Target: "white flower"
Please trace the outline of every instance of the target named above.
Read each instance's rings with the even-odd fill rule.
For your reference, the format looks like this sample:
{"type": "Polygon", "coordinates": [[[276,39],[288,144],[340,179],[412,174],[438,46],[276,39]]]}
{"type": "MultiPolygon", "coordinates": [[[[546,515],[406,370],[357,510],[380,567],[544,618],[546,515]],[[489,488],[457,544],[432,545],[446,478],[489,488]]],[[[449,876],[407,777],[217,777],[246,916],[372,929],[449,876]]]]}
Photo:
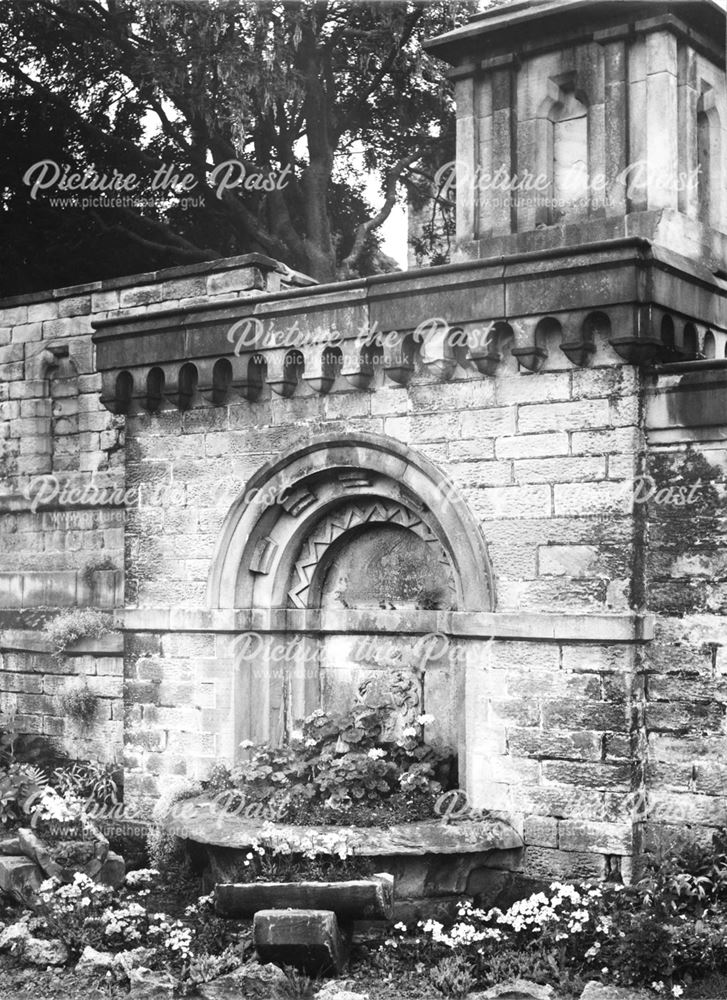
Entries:
{"type": "Polygon", "coordinates": [[[238,744],[241,749],[248,749],[254,746],[254,742],[248,739],[245,739],[238,744]]]}
{"type": "Polygon", "coordinates": [[[291,731],[291,739],[295,741],[302,741],[304,737],[303,731],[299,729],[291,731]]]}
{"type": "Polygon", "coordinates": [[[308,747],[312,747],[317,745],[317,741],[313,738],[309,738],[305,740],[305,746],[308,747]]]}
{"type": "Polygon", "coordinates": [[[406,932],[407,929],[407,925],[403,922],[399,921],[394,925],[394,929],[403,932],[401,933],[406,932]]]}
{"type": "Polygon", "coordinates": [[[684,991],[682,987],[678,985],[672,985],[672,993],[674,997],[681,997],[684,991]]]}
{"type": "Polygon", "coordinates": [[[404,737],[408,737],[415,738],[418,734],[416,728],[410,726],[405,729],[402,734],[404,737]]]}
{"type": "Polygon", "coordinates": [[[416,721],[419,725],[423,726],[432,724],[435,720],[435,717],[433,715],[425,713],[417,717],[416,721]]]}
{"type": "Polygon", "coordinates": [[[386,751],[379,747],[374,747],[369,749],[367,753],[368,757],[375,760],[382,758],[386,756],[386,751]]]}

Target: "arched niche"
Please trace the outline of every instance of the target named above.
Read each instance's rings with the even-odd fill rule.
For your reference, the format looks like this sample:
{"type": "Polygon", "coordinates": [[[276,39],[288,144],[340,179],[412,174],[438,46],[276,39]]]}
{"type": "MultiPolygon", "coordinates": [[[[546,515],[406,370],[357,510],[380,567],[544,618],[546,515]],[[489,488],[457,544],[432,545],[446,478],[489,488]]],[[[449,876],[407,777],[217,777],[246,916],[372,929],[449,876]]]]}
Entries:
{"type": "Polygon", "coordinates": [[[367,434],[319,440],[277,462],[266,465],[248,482],[245,492],[230,509],[221,532],[208,584],[208,606],[247,611],[252,631],[230,641],[235,673],[235,738],[280,742],[301,717],[318,707],[334,711],[359,703],[388,707],[394,731],[422,714],[434,715],[431,733],[456,746],[464,761],[466,736],[464,730],[465,664],[473,653],[447,627],[452,612],[494,610],[492,575],[485,544],[478,525],[451,484],[429,460],[393,440],[367,434]]]}
{"type": "Polygon", "coordinates": [[[210,608],[287,608],[296,557],[310,534],[326,513],[336,511],[355,497],[392,502],[400,511],[399,517],[415,516],[438,541],[451,560],[456,578],[458,610],[487,611],[494,609],[492,575],[484,541],[478,525],[454,487],[434,465],[418,453],[395,441],[370,434],[319,440],[277,462],[264,465],[248,482],[245,490],[227,513],[216,548],[206,593],[210,608]]]}
{"type": "Polygon", "coordinates": [[[538,142],[536,158],[539,176],[548,179],[546,201],[537,208],[537,222],[548,225],[585,218],[589,213],[589,179],[591,172],[589,149],[590,144],[588,100],[584,92],[577,88],[575,73],[569,72],[549,79],[546,94],[537,111],[536,122],[538,142]]]}

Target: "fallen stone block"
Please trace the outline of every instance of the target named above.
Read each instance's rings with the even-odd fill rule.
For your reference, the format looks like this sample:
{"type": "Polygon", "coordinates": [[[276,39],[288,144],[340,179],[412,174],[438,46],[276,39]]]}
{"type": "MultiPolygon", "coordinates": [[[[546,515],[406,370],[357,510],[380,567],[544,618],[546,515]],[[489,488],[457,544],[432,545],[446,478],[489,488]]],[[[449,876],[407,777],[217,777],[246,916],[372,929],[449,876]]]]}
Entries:
{"type": "Polygon", "coordinates": [[[174,990],[174,981],[170,974],[155,972],[147,968],[131,969],[129,977],[130,983],[129,996],[135,1000],[168,1000],[172,997],[174,990]]]}
{"type": "Polygon", "coordinates": [[[23,855],[19,856],[8,856],[2,855],[0,859],[0,889],[17,901],[23,903],[28,903],[37,891],[45,877],[39,866],[23,855]]]}
{"type": "Polygon", "coordinates": [[[262,1000],[285,995],[285,989],[289,985],[287,977],[281,968],[271,963],[263,965],[256,960],[252,960],[232,971],[198,987],[198,991],[203,1000],[262,1000]]]}
{"type": "Polygon", "coordinates": [[[253,922],[253,942],[260,960],[284,966],[293,966],[311,975],[326,974],[340,974],[345,964],[346,950],[335,913],[329,910],[313,910],[292,909],[288,910],[262,910],[256,913],[253,922]]]}
{"type": "Polygon", "coordinates": [[[469,994],[471,1000],[556,1000],[556,994],[551,986],[538,984],[524,979],[515,979],[498,984],[484,991],[469,994]]]}
{"type": "Polygon", "coordinates": [[[77,972],[86,972],[90,973],[103,972],[109,970],[114,966],[115,956],[111,951],[98,951],[88,944],[81,954],[75,968],[77,972]]]}
{"type": "Polygon", "coordinates": [[[0,840],[0,855],[19,855],[23,853],[20,845],[20,841],[18,837],[11,837],[0,840]]]}
{"type": "Polygon", "coordinates": [[[33,964],[44,967],[49,966],[60,966],[66,964],[69,959],[69,951],[65,943],[58,939],[43,939],[30,937],[24,941],[22,956],[24,961],[33,964]]]}
{"type": "Polygon", "coordinates": [[[304,909],[333,911],[340,919],[392,919],[394,900],[394,878],[386,873],[364,880],[352,880],[340,882],[258,883],[219,883],[214,887],[215,905],[218,913],[227,916],[247,917],[265,909],[304,909]]]}
{"type": "Polygon", "coordinates": [[[22,952],[25,941],[29,939],[31,935],[27,923],[23,921],[19,921],[6,927],[0,934],[0,951],[5,951],[22,952]]]}
{"type": "Polygon", "coordinates": [[[605,984],[598,981],[588,981],[585,986],[581,995],[581,1000],[649,1000],[654,995],[650,990],[613,986],[605,984]]]}
{"type": "Polygon", "coordinates": [[[368,1000],[368,994],[363,994],[349,990],[341,983],[334,981],[328,981],[315,995],[315,1000],[368,1000]]]}
{"type": "Polygon", "coordinates": [[[150,967],[153,962],[156,953],[154,949],[141,946],[136,948],[124,950],[113,955],[113,965],[129,978],[131,971],[141,968],[150,967]]]}

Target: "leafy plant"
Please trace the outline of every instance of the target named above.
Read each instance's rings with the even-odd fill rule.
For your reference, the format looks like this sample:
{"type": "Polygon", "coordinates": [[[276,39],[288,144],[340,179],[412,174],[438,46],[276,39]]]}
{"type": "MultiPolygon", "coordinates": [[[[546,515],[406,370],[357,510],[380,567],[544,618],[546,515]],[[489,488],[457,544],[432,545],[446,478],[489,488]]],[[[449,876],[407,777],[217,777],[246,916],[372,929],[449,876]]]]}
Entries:
{"type": "Polygon", "coordinates": [[[341,857],[324,854],[303,854],[298,850],[275,850],[255,845],[233,869],[235,881],[244,882],[262,882],[341,881],[367,878],[374,874],[376,866],[372,859],[364,856],[341,857]]]}
{"type": "Polygon", "coordinates": [[[73,684],[58,695],[59,707],[65,716],[76,721],[85,727],[91,725],[96,717],[98,710],[98,700],[96,695],[84,684],[79,685],[73,684]]]}
{"type": "Polygon", "coordinates": [[[44,635],[54,646],[53,656],[57,659],[61,658],[70,645],[82,638],[98,638],[112,631],[112,616],[93,609],[74,609],[59,615],[46,626],[44,635]]]}
{"type": "Polygon", "coordinates": [[[90,801],[101,806],[111,806],[118,803],[119,797],[118,771],[111,765],[80,761],[76,761],[72,765],[58,768],[53,771],[52,784],[62,795],[71,795],[86,802],[90,801]]]}
{"type": "Polygon", "coordinates": [[[44,773],[38,768],[30,764],[23,764],[15,762],[0,770],[0,824],[6,826],[27,818],[32,809],[32,804],[37,798],[39,793],[47,785],[47,779],[44,773]]]}
{"type": "Polygon", "coordinates": [[[433,987],[444,997],[461,998],[466,997],[476,984],[476,977],[473,972],[470,963],[464,956],[452,955],[442,959],[429,971],[429,978],[433,987]]]}
{"type": "Polygon", "coordinates": [[[167,789],[160,797],[155,804],[152,817],[153,821],[147,832],[147,850],[151,865],[157,869],[166,868],[173,860],[181,860],[184,854],[180,839],[168,831],[163,821],[174,803],[199,795],[203,790],[201,783],[191,779],[184,779],[167,789]]]}
{"type": "Polygon", "coordinates": [[[290,966],[284,966],[285,982],[281,981],[275,985],[274,992],[275,1000],[305,1000],[314,996],[314,992],[317,985],[317,980],[312,978],[290,966]]]}
{"type": "Polygon", "coordinates": [[[240,791],[240,802],[249,807],[255,803],[264,804],[266,815],[292,823],[380,825],[433,815],[434,803],[453,771],[454,752],[448,747],[424,742],[425,716],[406,729],[398,739],[384,737],[386,719],[382,710],[360,707],[343,716],[334,716],[318,710],[302,722],[302,727],[284,747],[256,747],[251,757],[227,773],[218,767],[211,776],[210,789],[228,788],[240,791]]]}

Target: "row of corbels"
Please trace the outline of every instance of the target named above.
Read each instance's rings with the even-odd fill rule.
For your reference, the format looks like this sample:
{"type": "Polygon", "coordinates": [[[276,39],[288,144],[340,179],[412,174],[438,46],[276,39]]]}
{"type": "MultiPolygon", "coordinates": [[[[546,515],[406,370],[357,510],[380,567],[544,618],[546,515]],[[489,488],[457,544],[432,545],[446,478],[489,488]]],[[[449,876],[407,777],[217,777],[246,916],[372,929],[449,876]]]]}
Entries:
{"type": "Polygon", "coordinates": [[[458,366],[474,368],[483,375],[493,376],[511,355],[521,371],[540,372],[548,359],[561,352],[573,366],[586,367],[597,352],[610,346],[623,360],[633,364],[698,357],[701,344],[712,334],[704,330],[700,341],[695,324],[689,322],[675,339],[673,318],[663,310],[649,306],[618,306],[607,313],[593,310],[478,324],[469,323],[450,328],[443,320],[429,326],[426,336],[418,338],[412,333],[390,333],[368,343],[354,336],[336,341],[335,345],[310,344],[302,348],[280,346],[216,357],[173,360],[126,369],[103,371],[102,403],[115,413],[154,411],[172,406],[186,410],[200,398],[218,406],[237,396],[252,401],[259,398],[266,384],[277,395],[290,398],[302,382],[321,395],[329,392],[340,375],[354,390],[370,389],[378,369],[394,384],[407,385],[418,367],[440,381],[451,378],[458,366]],[[614,327],[631,332],[615,337],[611,334],[614,327]]]}

